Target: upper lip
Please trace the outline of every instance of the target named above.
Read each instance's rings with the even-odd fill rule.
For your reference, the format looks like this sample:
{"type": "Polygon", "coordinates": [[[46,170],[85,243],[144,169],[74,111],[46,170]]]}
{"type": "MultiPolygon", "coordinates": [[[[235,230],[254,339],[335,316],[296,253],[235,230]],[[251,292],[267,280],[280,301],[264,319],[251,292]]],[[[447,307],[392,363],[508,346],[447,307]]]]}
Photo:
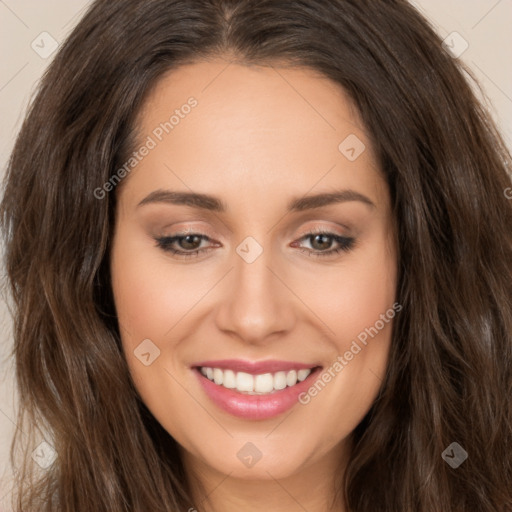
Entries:
{"type": "Polygon", "coordinates": [[[232,370],[236,372],[243,372],[255,375],[267,373],[274,373],[280,371],[284,371],[304,369],[312,369],[320,365],[316,364],[295,362],[291,361],[271,360],[259,361],[255,362],[246,360],[228,359],[223,360],[212,360],[199,362],[192,365],[192,367],[203,367],[218,368],[224,370],[232,370]]]}

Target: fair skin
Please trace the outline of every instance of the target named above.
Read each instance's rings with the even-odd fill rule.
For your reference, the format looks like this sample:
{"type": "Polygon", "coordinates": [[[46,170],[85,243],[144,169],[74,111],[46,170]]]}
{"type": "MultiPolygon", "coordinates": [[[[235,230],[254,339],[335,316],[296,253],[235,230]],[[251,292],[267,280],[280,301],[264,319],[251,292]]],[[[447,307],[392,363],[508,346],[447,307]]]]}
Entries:
{"type": "Polygon", "coordinates": [[[389,353],[392,322],[388,322],[308,404],[295,403],[288,411],[266,419],[247,419],[225,412],[203,391],[193,362],[226,359],[294,361],[327,369],[348,350],[359,334],[378,320],[395,302],[396,256],[389,194],[367,135],[354,107],[338,85],[306,69],[245,66],[218,59],[184,66],[164,76],[150,94],[138,119],[139,147],[154,130],[192,96],[199,102],[142,160],[120,186],[111,259],[112,283],[125,355],[136,387],[147,408],[180,445],[186,469],[193,481],[203,486],[208,498],[194,484],[194,503],[200,510],[220,512],[269,510],[322,512],[346,510],[342,503],[330,508],[334,485],[349,456],[350,434],[370,409],[384,378],[389,353]],[[138,204],[156,189],[214,195],[227,206],[223,212],[159,200],[138,204]],[[286,211],[291,200],[340,190],[356,191],[364,200],[345,194],[343,201],[300,211],[286,211]],[[208,236],[193,243],[175,242],[172,248],[185,252],[205,248],[209,250],[186,259],[160,248],[154,239],[185,231],[208,236]],[[314,229],[355,240],[348,250],[316,258],[314,254],[341,247],[333,238],[306,237],[314,229]],[[352,133],[367,147],[353,162],[337,148],[352,133]],[[161,351],[159,356],[147,367],[133,353],[146,338],[161,351]],[[255,239],[263,252],[249,264],[236,250],[247,237],[255,239]],[[249,442],[256,446],[262,458],[250,468],[236,454],[249,442]]]}

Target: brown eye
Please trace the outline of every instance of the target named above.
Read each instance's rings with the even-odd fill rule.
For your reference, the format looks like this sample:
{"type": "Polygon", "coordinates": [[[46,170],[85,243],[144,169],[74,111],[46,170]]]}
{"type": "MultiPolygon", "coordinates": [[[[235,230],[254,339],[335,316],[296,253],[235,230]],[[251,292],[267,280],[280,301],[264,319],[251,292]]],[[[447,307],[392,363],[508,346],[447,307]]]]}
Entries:
{"type": "MultiPolygon", "coordinates": [[[[348,252],[355,246],[355,239],[353,238],[341,236],[334,233],[326,232],[313,232],[303,236],[300,240],[307,240],[312,248],[302,248],[300,252],[305,252],[312,256],[317,256],[321,257],[326,256],[332,256],[341,252],[348,252]],[[338,248],[331,248],[334,244],[338,244],[338,248]]],[[[293,243],[292,246],[297,246],[298,241],[293,243]]]]}
{"type": "Polygon", "coordinates": [[[192,257],[197,255],[200,253],[210,250],[211,247],[207,247],[201,248],[201,241],[211,241],[208,236],[197,233],[187,233],[185,234],[179,234],[165,237],[155,238],[158,247],[177,256],[184,257],[192,257]]]}
{"type": "Polygon", "coordinates": [[[311,244],[314,249],[321,251],[328,249],[332,246],[333,240],[329,235],[323,234],[318,234],[310,236],[310,240],[312,240],[311,244]]]}
{"type": "Polygon", "coordinates": [[[182,248],[186,250],[196,250],[200,245],[202,238],[200,235],[188,235],[183,237],[177,237],[178,245],[182,248]]]}

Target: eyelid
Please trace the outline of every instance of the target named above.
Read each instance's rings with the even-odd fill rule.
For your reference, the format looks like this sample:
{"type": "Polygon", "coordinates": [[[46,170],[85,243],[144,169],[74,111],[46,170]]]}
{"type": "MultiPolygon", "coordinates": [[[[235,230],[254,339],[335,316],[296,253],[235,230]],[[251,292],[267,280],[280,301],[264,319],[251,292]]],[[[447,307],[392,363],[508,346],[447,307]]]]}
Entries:
{"type": "MultiPolygon", "coordinates": [[[[171,234],[159,236],[158,238],[165,238],[178,237],[190,235],[196,235],[204,237],[213,242],[216,237],[210,233],[207,228],[200,227],[200,228],[187,227],[183,229],[179,229],[171,234]]],[[[316,234],[334,234],[341,237],[348,237],[350,235],[339,232],[334,227],[320,226],[313,226],[315,227],[304,228],[299,235],[293,237],[294,241],[302,239],[307,235],[316,234]]],[[[348,226],[342,226],[348,230],[348,226]]]]}
{"type": "MultiPolygon", "coordinates": [[[[341,253],[347,253],[351,251],[358,242],[356,238],[348,236],[339,235],[332,230],[316,227],[308,230],[301,236],[293,240],[292,244],[300,244],[301,241],[309,239],[318,235],[324,235],[334,240],[335,243],[340,245],[337,248],[324,251],[319,251],[294,245],[301,253],[305,253],[308,257],[324,258],[328,260],[341,253]]],[[[207,247],[186,251],[172,248],[173,244],[180,239],[185,238],[189,235],[193,235],[205,241],[215,242],[212,238],[205,234],[190,229],[185,232],[173,234],[165,237],[155,238],[158,247],[166,252],[172,254],[175,259],[182,260],[193,259],[198,258],[200,254],[205,254],[211,251],[214,247],[207,247]]]]}
{"type": "Polygon", "coordinates": [[[180,237],[190,235],[195,235],[202,236],[212,241],[215,237],[209,232],[207,228],[200,227],[194,228],[187,227],[183,229],[177,229],[176,231],[172,231],[172,233],[168,235],[162,235],[161,238],[180,237]]]}
{"type": "MultiPolygon", "coordinates": [[[[300,233],[303,233],[298,236],[301,237],[305,236],[309,234],[315,234],[330,233],[335,234],[338,236],[349,236],[340,232],[335,228],[331,226],[315,226],[313,227],[306,228],[300,233]]],[[[348,230],[348,227],[344,226],[344,228],[348,230]]]]}

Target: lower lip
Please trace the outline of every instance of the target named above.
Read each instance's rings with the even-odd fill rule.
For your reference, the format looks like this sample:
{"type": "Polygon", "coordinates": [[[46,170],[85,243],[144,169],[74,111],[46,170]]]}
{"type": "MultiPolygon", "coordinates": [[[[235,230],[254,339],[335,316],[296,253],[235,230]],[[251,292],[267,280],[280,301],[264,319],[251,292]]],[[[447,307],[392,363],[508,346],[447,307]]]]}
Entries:
{"type": "Polygon", "coordinates": [[[275,417],[285,412],[293,407],[298,401],[299,395],[310,387],[312,380],[322,368],[317,368],[311,372],[305,380],[293,386],[265,395],[253,395],[245,394],[224,387],[216,384],[203,376],[199,369],[193,369],[198,376],[201,385],[208,396],[219,408],[233,415],[244,419],[255,420],[261,420],[275,417]]]}

